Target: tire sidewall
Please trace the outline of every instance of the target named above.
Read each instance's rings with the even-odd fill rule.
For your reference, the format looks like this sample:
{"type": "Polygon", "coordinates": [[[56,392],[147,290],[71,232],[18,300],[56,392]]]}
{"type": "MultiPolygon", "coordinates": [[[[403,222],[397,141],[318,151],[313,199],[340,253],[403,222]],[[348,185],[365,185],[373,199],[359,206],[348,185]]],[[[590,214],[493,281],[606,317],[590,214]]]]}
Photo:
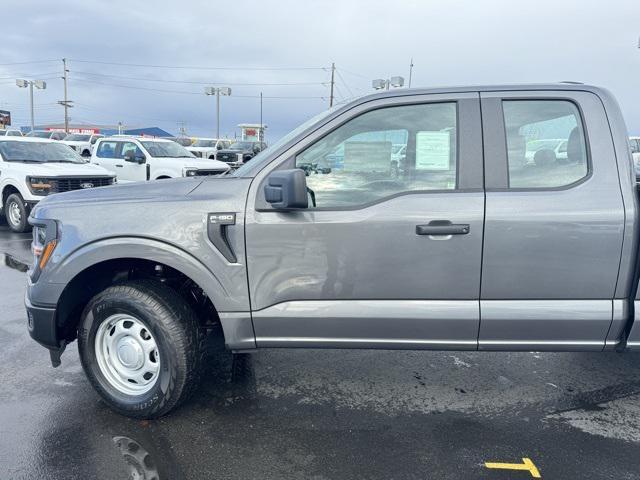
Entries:
{"type": "Polygon", "coordinates": [[[5,217],[8,225],[11,230],[18,233],[23,233],[27,228],[27,222],[28,212],[25,206],[22,197],[14,193],[9,195],[7,199],[5,206],[4,204],[5,217]],[[21,221],[17,226],[11,222],[9,211],[10,213],[10,206],[15,202],[20,210],[21,216],[21,221]]]}
{"type": "Polygon", "coordinates": [[[89,303],[83,314],[83,318],[78,334],[78,343],[80,355],[84,370],[91,383],[101,396],[106,399],[111,407],[127,415],[144,416],[151,416],[162,407],[166,400],[172,396],[172,391],[176,386],[176,380],[175,361],[177,354],[161,325],[151,319],[150,311],[143,306],[125,297],[118,297],[108,293],[89,303]],[[143,322],[151,333],[157,344],[160,360],[160,369],[159,376],[152,389],[143,394],[135,396],[128,395],[119,391],[109,383],[102,372],[96,358],[95,345],[96,334],[99,327],[108,318],[117,313],[124,313],[132,316],[143,322]]]}

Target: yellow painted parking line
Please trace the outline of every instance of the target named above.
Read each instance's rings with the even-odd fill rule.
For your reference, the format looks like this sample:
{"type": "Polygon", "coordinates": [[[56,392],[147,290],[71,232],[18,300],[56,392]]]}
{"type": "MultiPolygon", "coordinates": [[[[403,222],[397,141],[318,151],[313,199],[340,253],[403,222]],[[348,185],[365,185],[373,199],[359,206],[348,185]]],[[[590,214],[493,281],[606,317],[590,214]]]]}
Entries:
{"type": "Polygon", "coordinates": [[[517,470],[524,471],[529,471],[529,472],[533,478],[542,478],[539,471],[532,461],[528,458],[522,458],[523,464],[504,463],[490,462],[485,462],[485,467],[491,469],[517,470]]]}

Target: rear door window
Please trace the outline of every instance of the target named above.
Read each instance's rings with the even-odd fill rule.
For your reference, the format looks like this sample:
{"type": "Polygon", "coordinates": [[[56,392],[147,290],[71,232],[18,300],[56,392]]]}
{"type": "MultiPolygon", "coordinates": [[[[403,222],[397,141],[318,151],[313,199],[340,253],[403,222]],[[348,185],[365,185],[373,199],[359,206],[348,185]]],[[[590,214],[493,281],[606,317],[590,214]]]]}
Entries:
{"type": "Polygon", "coordinates": [[[582,120],[577,106],[572,102],[565,100],[504,100],[503,108],[507,145],[509,188],[556,188],[568,186],[581,180],[589,174],[589,168],[585,137],[582,120]]]}
{"type": "Polygon", "coordinates": [[[101,158],[116,158],[116,150],[118,142],[112,141],[102,141],[98,146],[97,150],[96,155],[101,158]]]}

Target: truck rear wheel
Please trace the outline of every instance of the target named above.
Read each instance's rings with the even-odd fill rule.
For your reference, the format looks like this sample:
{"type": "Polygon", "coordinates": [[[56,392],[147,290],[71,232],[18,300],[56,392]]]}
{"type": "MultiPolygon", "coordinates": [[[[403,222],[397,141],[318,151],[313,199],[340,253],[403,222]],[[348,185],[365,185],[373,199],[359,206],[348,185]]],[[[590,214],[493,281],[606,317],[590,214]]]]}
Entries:
{"type": "Polygon", "coordinates": [[[78,333],[78,348],[84,370],[91,383],[102,398],[112,409],[124,415],[137,418],[156,418],[168,413],[186,400],[198,384],[202,360],[202,334],[194,312],[178,293],[159,282],[147,280],[139,280],[109,287],[94,297],[83,312],[78,333]]]}
{"type": "Polygon", "coordinates": [[[4,209],[6,220],[11,230],[18,233],[25,232],[29,227],[27,220],[29,215],[29,213],[22,197],[19,193],[14,193],[8,196],[4,205],[4,209]]]}

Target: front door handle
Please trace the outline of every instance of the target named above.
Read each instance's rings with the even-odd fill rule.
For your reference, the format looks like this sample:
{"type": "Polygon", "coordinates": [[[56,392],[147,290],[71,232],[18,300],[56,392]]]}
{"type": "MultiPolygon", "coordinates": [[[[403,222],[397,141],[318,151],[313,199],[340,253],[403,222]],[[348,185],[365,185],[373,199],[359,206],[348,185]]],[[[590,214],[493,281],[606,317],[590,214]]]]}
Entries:
{"type": "Polygon", "coordinates": [[[424,225],[416,225],[416,234],[419,235],[440,236],[457,235],[465,235],[469,233],[470,229],[470,224],[454,224],[447,220],[436,220],[424,225]]]}

